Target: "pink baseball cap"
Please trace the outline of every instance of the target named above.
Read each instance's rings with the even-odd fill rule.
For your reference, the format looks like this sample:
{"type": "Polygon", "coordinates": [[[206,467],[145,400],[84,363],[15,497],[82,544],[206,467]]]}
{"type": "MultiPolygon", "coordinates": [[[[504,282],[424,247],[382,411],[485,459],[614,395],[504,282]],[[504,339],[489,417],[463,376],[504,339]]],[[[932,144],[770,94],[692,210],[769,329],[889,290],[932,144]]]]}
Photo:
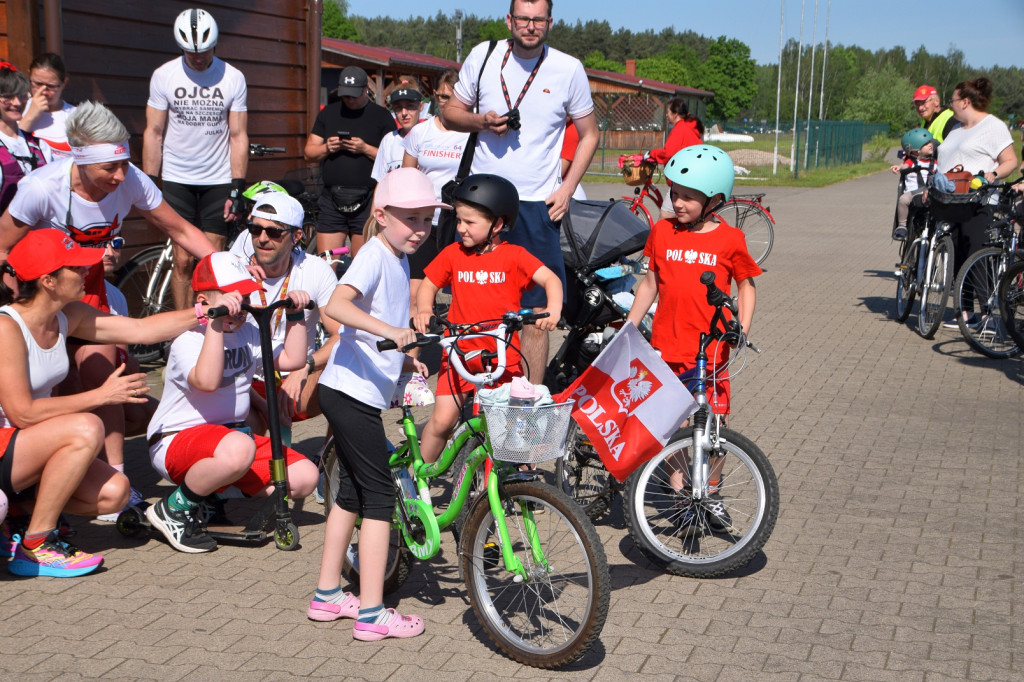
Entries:
{"type": "Polygon", "coordinates": [[[913,96],[913,101],[923,101],[933,96],[938,97],[938,93],[936,89],[929,85],[922,85],[916,89],[913,96]]]}
{"type": "Polygon", "coordinates": [[[431,181],[423,172],[418,169],[410,167],[403,167],[390,172],[378,183],[374,197],[374,208],[385,208],[389,207],[404,208],[431,208],[452,209],[452,207],[438,199],[431,181]]]}
{"type": "Polygon", "coordinates": [[[226,292],[236,291],[245,296],[263,288],[246,269],[242,260],[232,253],[223,251],[212,253],[201,259],[194,269],[192,279],[192,287],[195,292],[214,290],[218,290],[226,292]]]}

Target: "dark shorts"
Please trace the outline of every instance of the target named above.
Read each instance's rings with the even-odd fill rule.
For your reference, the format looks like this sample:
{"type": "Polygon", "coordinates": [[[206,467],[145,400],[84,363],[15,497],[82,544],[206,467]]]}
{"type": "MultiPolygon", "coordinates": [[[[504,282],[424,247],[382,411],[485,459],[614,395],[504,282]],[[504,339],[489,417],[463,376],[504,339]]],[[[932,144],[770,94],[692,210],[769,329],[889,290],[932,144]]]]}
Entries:
{"type": "MultiPolygon", "coordinates": [[[[512,231],[504,235],[505,241],[523,247],[559,276],[561,281],[564,295],[566,284],[565,268],[560,245],[560,225],[553,222],[549,217],[547,205],[542,201],[521,202],[519,217],[512,231]]],[[[536,286],[523,293],[521,305],[528,308],[545,307],[547,302],[546,293],[542,287],[536,286]]]]}
{"type": "Polygon", "coordinates": [[[0,457],[0,490],[11,500],[16,498],[11,479],[13,463],[13,454],[17,433],[17,429],[9,428],[0,429],[0,442],[0,447],[3,453],[0,457]]]}
{"type": "Polygon", "coordinates": [[[225,203],[230,197],[232,187],[231,183],[214,185],[187,185],[164,180],[162,189],[164,198],[176,213],[203,231],[227,237],[231,229],[223,216],[225,203]]]}
{"type": "Polygon", "coordinates": [[[352,235],[361,235],[365,224],[372,211],[372,200],[367,200],[364,206],[354,213],[341,213],[330,196],[325,193],[320,196],[318,203],[319,212],[317,224],[317,231],[324,234],[339,233],[346,233],[352,235]]]}
{"type": "Polygon", "coordinates": [[[388,444],[379,409],[367,405],[341,392],[320,384],[318,388],[320,406],[333,432],[339,455],[340,478],[335,502],[343,509],[360,515],[365,519],[391,521],[395,506],[395,486],[390,472],[388,444]]]}

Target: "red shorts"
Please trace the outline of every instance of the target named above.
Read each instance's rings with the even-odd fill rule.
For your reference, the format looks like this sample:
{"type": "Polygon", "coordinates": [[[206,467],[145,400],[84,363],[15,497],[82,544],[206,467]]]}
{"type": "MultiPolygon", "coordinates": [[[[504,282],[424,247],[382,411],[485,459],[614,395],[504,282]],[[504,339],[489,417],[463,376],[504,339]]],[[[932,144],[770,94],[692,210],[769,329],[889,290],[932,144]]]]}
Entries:
{"type": "MultiPolygon", "coordinates": [[[[475,392],[478,387],[465,379],[449,366],[448,358],[445,354],[442,358],[435,391],[435,395],[457,395],[475,392]]],[[[511,381],[513,377],[524,376],[519,362],[513,366],[507,367],[500,378],[492,387],[502,385],[511,381]]],[[[471,362],[467,370],[473,373],[478,373],[482,371],[482,367],[471,362]]]]}
{"type": "MultiPolygon", "coordinates": [[[[710,371],[707,385],[706,394],[713,413],[725,415],[730,414],[730,385],[728,373],[724,372],[719,373],[719,378],[715,382],[710,381],[710,371]]],[[[688,377],[687,373],[695,370],[695,362],[666,362],[672,370],[689,389],[689,380],[694,378],[692,375],[688,377]]]]}
{"type": "MultiPolygon", "coordinates": [[[[266,400],[266,391],[265,382],[261,380],[256,380],[254,379],[252,383],[252,388],[262,397],[266,400]]],[[[296,411],[296,412],[291,421],[296,422],[306,420],[310,418],[307,413],[296,411]]],[[[298,407],[296,403],[295,407],[298,407]]]]}
{"type": "Polygon", "coordinates": [[[0,458],[2,458],[6,452],[9,444],[14,435],[18,429],[11,427],[0,428],[0,458]]]}
{"type": "MultiPolygon", "coordinates": [[[[221,425],[201,425],[186,429],[176,434],[167,449],[164,462],[165,468],[173,482],[180,485],[189,469],[197,462],[203,459],[212,457],[217,446],[222,439],[233,431],[229,428],[221,425]]],[[[253,436],[257,448],[254,461],[246,474],[232,484],[238,488],[246,495],[255,496],[264,490],[270,483],[271,440],[264,436],[253,436]]],[[[284,448],[284,454],[287,466],[306,459],[303,455],[289,448],[284,448]]]]}

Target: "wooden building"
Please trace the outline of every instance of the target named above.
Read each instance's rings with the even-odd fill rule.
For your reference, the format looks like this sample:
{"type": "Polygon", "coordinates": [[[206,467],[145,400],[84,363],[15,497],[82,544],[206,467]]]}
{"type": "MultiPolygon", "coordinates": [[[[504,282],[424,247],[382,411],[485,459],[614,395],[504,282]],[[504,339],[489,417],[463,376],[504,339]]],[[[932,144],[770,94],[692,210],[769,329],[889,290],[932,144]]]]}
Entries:
{"type": "MultiPolygon", "coordinates": [[[[274,179],[304,166],[302,147],[320,105],[320,37],[323,0],[204,0],[200,3],[184,0],[0,0],[0,57],[26,70],[34,55],[48,51],[63,55],[71,78],[63,97],[72,103],[90,99],[107,104],[130,130],[133,162],[141,166],[141,147],[149,80],[154,68],[181,54],[172,34],[173,19],[182,11],[198,5],[211,12],[217,22],[220,34],[216,54],[244,72],[248,87],[248,129],[250,141],[287,149],[284,155],[250,160],[248,179],[274,179]]],[[[160,235],[140,220],[125,224],[125,236],[132,247],[159,241],[160,235]]]]}

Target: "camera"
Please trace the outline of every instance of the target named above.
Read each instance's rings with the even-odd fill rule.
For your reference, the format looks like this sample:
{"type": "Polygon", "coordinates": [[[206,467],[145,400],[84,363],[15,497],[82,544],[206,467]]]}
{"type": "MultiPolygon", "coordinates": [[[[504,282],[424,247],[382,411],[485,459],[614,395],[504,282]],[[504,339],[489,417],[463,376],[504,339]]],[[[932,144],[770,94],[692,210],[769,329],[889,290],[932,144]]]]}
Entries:
{"type": "Polygon", "coordinates": [[[506,125],[511,130],[520,130],[521,124],[520,112],[517,108],[513,108],[504,115],[507,117],[506,125]]]}

